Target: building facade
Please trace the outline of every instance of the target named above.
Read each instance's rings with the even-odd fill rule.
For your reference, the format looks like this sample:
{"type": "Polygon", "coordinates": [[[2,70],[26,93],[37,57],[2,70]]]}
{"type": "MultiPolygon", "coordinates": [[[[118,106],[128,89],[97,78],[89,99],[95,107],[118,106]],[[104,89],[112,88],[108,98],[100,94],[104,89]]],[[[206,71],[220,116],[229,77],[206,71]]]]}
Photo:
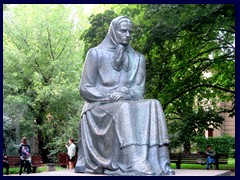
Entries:
{"type": "MultiPolygon", "coordinates": [[[[221,113],[221,114],[225,120],[219,129],[210,129],[206,131],[206,137],[220,137],[224,135],[227,135],[235,137],[235,116],[233,117],[229,117],[229,113],[224,112],[226,113],[221,113]]],[[[232,102],[222,102],[217,104],[217,105],[223,109],[231,109],[232,107],[232,102]]]]}

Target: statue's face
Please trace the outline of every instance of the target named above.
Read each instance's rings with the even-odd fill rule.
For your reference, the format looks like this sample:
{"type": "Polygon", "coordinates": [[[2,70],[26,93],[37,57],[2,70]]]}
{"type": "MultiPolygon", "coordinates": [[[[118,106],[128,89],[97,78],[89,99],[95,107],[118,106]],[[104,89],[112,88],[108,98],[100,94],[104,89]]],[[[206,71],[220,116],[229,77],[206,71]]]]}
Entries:
{"type": "Polygon", "coordinates": [[[118,43],[124,45],[122,46],[127,46],[129,44],[131,37],[132,32],[132,28],[133,28],[131,23],[126,21],[122,21],[124,22],[119,23],[116,28],[115,34],[116,34],[117,41],[118,43]]]}

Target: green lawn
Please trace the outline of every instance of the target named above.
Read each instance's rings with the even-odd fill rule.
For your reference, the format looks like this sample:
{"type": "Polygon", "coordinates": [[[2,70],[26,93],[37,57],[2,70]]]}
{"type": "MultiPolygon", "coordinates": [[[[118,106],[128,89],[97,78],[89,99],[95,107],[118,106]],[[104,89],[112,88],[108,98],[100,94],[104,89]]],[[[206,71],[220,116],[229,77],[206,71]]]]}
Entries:
{"type": "MultiPolygon", "coordinates": [[[[15,168],[10,168],[9,170],[9,174],[18,174],[19,172],[19,167],[13,167],[15,168]]],[[[47,165],[43,165],[45,166],[39,167],[37,169],[37,173],[43,172],[47,171],[47,165]]],[[[57,165],[56,164],[56,168],[57,172],[59,170],[67,169],[65,168],[63,168],[57,165]]],[[[3,174],[6,174],[6,170],[4,167],[3,172],[3,174]]]]}
{"type": "MultiPolygon", "coordinates": [[[[228,164],[220,164],[219,166],[219,170],[235,170],[235,159],[233,158],[229,158],[228,160],[228,164]]],[[[206,169],[206,165],[196,164],[181,164],[181,169],[206,169]]],[[[174,169],[176,169],[176,164],[172,163],[171,162],[171,167],[174,169]]]]}

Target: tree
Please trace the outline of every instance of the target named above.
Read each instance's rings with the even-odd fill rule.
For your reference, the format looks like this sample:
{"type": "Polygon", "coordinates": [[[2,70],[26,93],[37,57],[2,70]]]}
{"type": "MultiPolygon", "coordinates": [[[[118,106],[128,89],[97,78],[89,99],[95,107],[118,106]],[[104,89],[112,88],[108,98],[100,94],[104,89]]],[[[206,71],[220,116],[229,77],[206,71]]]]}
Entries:
{"type": "Polygon", "coordinates": [[[193,91],[198,95],[199,100],[206,98],[213,100],[217,95],[219,99],[234,100],[235,79],[229,77],[235,77],[235,54],[234,39],[235,35],[234,24],[234,5],[228,5],[150,5],[149,9],[146,13],[146,20],[151,20],[154,25],[150,30],[150,36],[147,41],[143,49],[148,54],[148,68],[151,69],[149,76],[150,81],[149,92],[158,98],[159,90],[161,91],[160,97],[165,108],[172,102],[190,92],[193,91]],[[225,66],[228,70],[224,74],[224,79],[216,69],[221,69],[225,66]],[[214,75],[210,78],[205,78],[204,73],[209,71],[214,75]],[[226,35],[222,35],[222,31],[227,31],[226,35]],[[165,96],[165,91],[168,96],[165,96]],[[155,88],[157,92],[155,94],[155,88]]]}
{"type": "MultiPolygon", "coordinates": [[[[86,44],[85,50],[96,45],[97,45],[106,33],[108,25],[113,18],[121,14],[125,14],[133,20],[135,28],[131,45],[146,56],[147,76],[145,98],[151,98],[158,99],[162,104],[167,120],[171,122],[175,120],[175,124],[182,129],[175,129],[175,132],[194,132],[195,126],[180,126],[185,123],[190,119],[185,117],[199,116],[194,120],[201,119],[204,123],[197,123],[199,129],[206,128],[206,121],[203,119],[208,115],[212,116],[212,120],[216,122],[215,127],[218,127],[222,121],[216,104],[222,101],[232,101],[234,106],[235,100],[235,17],[234,5],[229,4],[155,4],[153,5],[127,5],[121,8],[117,5],[111,6],[111,10],[108,10],[101,14],[93,15],[90,20],[91,26],[83,35],[83,39],[86,44]],[[211,103],[211,107],[217,114],[213,113],[211,109],[202,111],[204,101],[211,103]],[[211,77],[206,77],[206,73],[210,73],[211,77]]],[[[191,139],[186,140],[182,135],[181,143],[185,144],[186,151],[190,150],[188,144],[191,139]]],[[[235,113],[235,105],[230,111],[233,116],[235,113]]]]}
{"type": "Polygon", "coordinates": [[[178,113],[174,114],[168,114],[168,125],[169,129],[168,130],[170,134],[171,142],[170,148],[178,148],[183,146],[184,152],[185,153],[190,153],[191,151],[191,143],[195,141],[195,137],[205,137],[205,130],[208,130],[211,126],[211,128],[218,129],[221,125],[223,123],[224,119],[220,114],[213,109],[210,109],[206,110],[202,108],[204,107],[199,106],[197,110],[189,109],[178,109],[178,113]]]}
{"type": "Polygon", "coordinates": [[[17,118],[20,123],[20,135],[23,136],[33,137],[39,146],[39,150],[42,155],[45,162],[48,161],[47,154],[53,155],[60,151],[66,150],[63,142],[67,142],[70,137],[77,137],[78,131],[78,124],[80,117],[80,111],[83,102],[79,97],[78,87],[79,83],[82,64],[81,56],[83,47],[79,37],[84,29],[85,20],[80,18],[85,16],[82,14],[82,6],[60,5],[16,5],[14,6],[8,5],[4,13],[3,41],[4,49],[4,72],[3,76],[4,108],[4,113],[10,117],[17,115],[18,111],[21,111],[21,115],[17,118]],[[50,119],[48,115],[52,115],[50,119]]]}
{"type": "Polygon", "coordinates": [[[9,153],[10,154],[19,146],[16,144],[15,137],[15,130],[17,129],[13,129],[12,126],[13,120],[8,117],[4,115],[3,116],[3,151],[7,154],[9,153]]]}
{"type": "MultiPolygon", "coordinates": [[[[208,114],[216,123],[215,128],[219,127],[223,120],[217,113],[210,113],[212,107],[218,113],[220,113],[216,105],[220,101],[230,101],[235,102],[235,79],[230,77],[235,77],[235,54],[234,39],[235,35],[234,12],[234,5],[161,5],[158,7],[153,5],[147,13],[155,22],[156,26],[151,30],[152,38],[146,43],[157,47],[149,50],[145,49],[147,53],[160,54],[158,58],[150,54],[148,57],[150,70],[148,92],[156,98],[160,99],[166,112],[167,119],[173,121],[174,117],[171,114],[177,114],[175,121],[175,126],[170,126],[174,132],[184,133],[177,138],[184,146],[186,151],[190,151],[190,146],[191,137],[195,135],[191,133],[196,131],[195,124],[202,125],[197,127],[200,133],[202,128],[207,129],[209,123],[208,114]],[[209,106],[209,102],[213,106],[206,111],[201,110],[201,106],[209,106]],[[202,123],[198,124],[197,118],[185,118],[193,116],[191,114],[196,114],[202,123]],[[203,75],[207,72],[211,72],[212,76],[208,78],[203,75]],[[226,67],[226,71],[222,71],[223,67],[226,67]],[[204,100],[208,103],[203,105],[204,100]],[[183,122],[187,126],[182,126],[183,122]],[[178,118],[181,119],[180,123],[178,118]]],[[[235,110],[235,106],[231,111],[234,116],[235,110]]]]}

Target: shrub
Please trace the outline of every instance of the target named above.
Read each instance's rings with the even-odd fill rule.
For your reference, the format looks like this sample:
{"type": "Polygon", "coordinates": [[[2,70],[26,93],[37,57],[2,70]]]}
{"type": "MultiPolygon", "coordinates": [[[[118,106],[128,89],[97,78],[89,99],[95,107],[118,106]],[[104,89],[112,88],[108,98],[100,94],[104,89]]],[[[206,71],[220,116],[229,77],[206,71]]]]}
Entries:
{"type": "Polygon", "coordinates": [[[235,158],[235,149],[230,149],[229,154],[229,158],[235,158]]]}
{"type": "Polygon", "coordinates": [[[216,153],[225,153],[229,154],[229,152],[232,157],[234,153],[232,149],[235,149],[235,138],[230,136],[224,135],[226,136],[218,137],[211,137],[207,138],[203,137],[196,137],[195,140],[198,152],[199,151],[204,152],[206,150],[206,146],[209,145],[213,146],[212,147],[212,149],[214,149],[216,153]]]}

